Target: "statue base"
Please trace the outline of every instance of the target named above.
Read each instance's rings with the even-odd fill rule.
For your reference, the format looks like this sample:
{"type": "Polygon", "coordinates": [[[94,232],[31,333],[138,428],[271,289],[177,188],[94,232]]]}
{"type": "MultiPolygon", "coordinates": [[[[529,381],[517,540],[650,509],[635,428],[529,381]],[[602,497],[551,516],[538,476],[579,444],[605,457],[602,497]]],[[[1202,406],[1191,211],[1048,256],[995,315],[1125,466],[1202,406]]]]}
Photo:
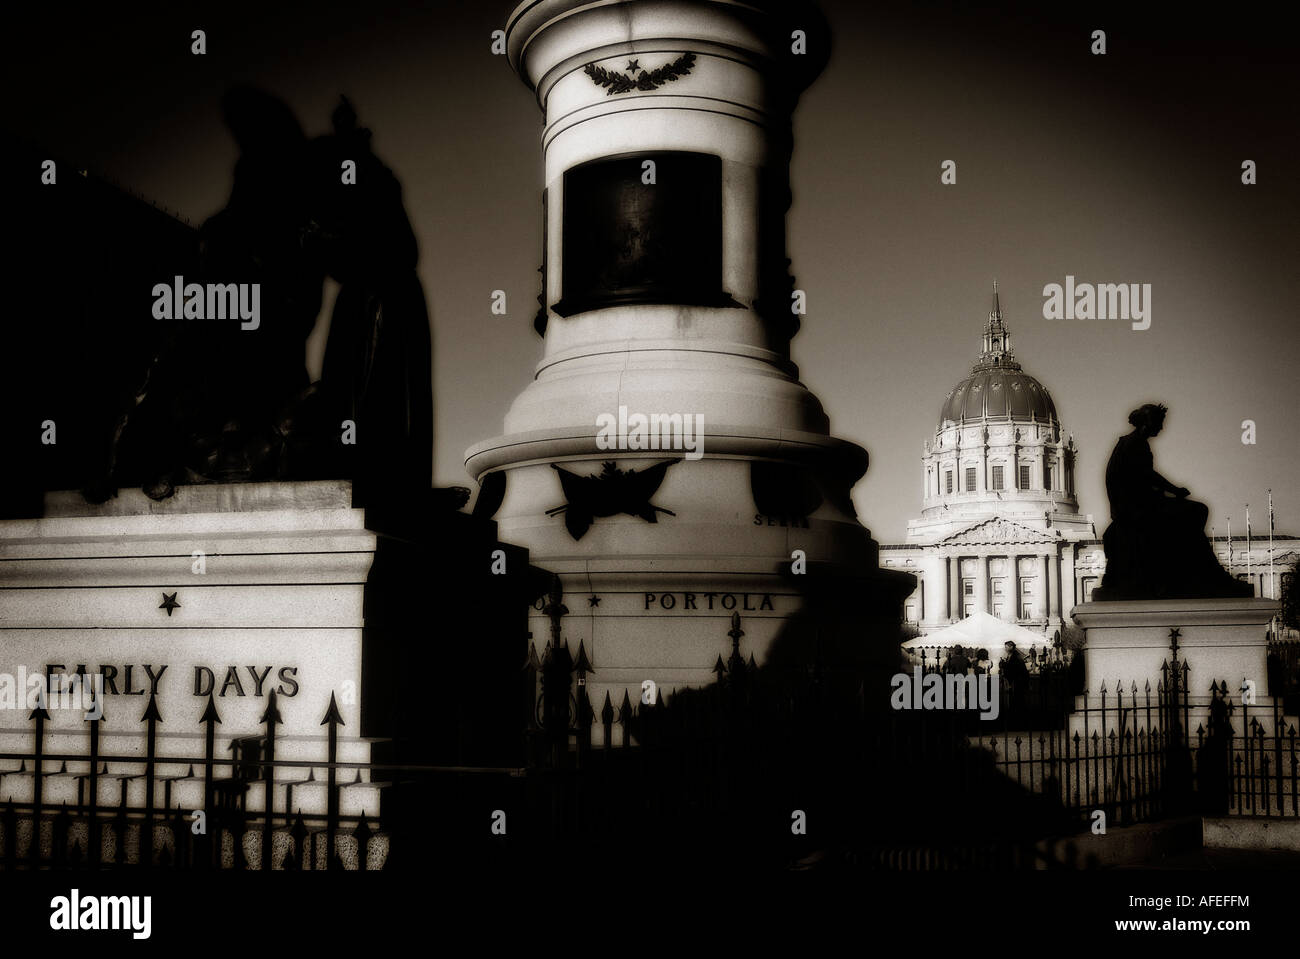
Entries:
{"type": "MultiPolygon", "coordinates": [[[[44,804],[77,803],[89,766],[88,702],[71,680],[79,673],[97,676],[104,685],[98,755],[138,757],[134,762],[110,761],[98,784],[101,803],[111,809],[123,799],[138,809],[145,803],[146,709],[157,710],[154,803],[189,810],[204,808],[205,711],[211,701],[220,720],[213,728],[215,758],[227,763],[235,752],[256,759],[273,691],[276,695],[276,759],[324,763],[329,757],[323,721],[335,696],[339,717],[337,760],[365,764],[371,760],[371,743],[360,735],[363,645],[363,596],[377,541],[344,481],[187,485],[161,503],[131,489],[100,505],[87,504],[77,492],[47,492],[43,518],[0,521],[0,565],[7,599],[0,609],[0,708],[5,707],[0,751],[29,755],[38,745],[49,752],[87,757],[47,764],[42,785],[44,804]],[[27,697],[32,679],[53,675],[39,745],[27,697]]],[[[326,813],[325,768],[306,765],[277,773],[273,811],[301,810],[306,817],[326,813]]],[[[0,760],[0,801],[31,802],[34,794],[33,760],[0,760]]],[[[380,789],[365,772],[340,792],[341,813],[377,815],[380,789]]],[[[250,780],[242,800],[248,813],[261,811],[266,789],[250,780]]]]}
{"type": "Polygon", "coordinates": [[[1113,691],[1116,681],[1141,686],[1148,679],[1153,689],[1165,675],[1161,668],[1176,659],[1188,665],[1189,704],[1209,703],[1211,683],[1226,681],[1233,699],[1239,699],[1246,681],[1253,682],[1255,699],[1262,704],[1267,701],[1267,626],[1280,607],[1276,600],[1248,598],[1092,601],[1075,607],[1070,615],[1086,631],[1085,658],[1086,688],[1090,696],[1099,693],[1103,682],[1113,691]]]}

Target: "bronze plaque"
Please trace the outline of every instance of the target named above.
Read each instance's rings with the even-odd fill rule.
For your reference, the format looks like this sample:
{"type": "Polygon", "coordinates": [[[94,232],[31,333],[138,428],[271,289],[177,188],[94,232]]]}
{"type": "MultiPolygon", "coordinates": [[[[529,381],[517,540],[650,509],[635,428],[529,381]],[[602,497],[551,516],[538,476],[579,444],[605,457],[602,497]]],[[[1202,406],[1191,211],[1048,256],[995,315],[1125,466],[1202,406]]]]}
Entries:
{"type": "Polygon", "coordinates": [[[564,173],[562,232],[563,251],[562,298],[553,309],[560,317],[607,306],[641,303],[720,306],[740,306],[722,290],[722,229],[721,160],[717,155],[682,152],[659,152],[604,158],[577,166],[564,173]],[[653,182],[648,182],[646,161],[653,161],[653,182]]]}

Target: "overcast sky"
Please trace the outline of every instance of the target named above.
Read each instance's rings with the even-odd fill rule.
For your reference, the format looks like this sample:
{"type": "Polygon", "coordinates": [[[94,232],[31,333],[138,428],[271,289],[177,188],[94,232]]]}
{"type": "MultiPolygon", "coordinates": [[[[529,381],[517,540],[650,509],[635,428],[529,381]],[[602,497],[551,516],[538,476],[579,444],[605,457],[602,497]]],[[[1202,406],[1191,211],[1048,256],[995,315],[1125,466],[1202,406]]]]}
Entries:
{"type": "MultiPolygon", "coordinates": [[[[834,432],[868,448],[872,466],[854,491],[860,517],[882,541],[897,541],[920,506],[920,456],[947,392],[974,362],[995,276],[1018,358],[1049,390],[1078,447],[1081,509],[1107,519],[1101,472],[1130,408],[1153,399],[1171,407],[1165,433],[1154,443],[1157,468],[1211,506],[1212,523],[1244,533],[1243,503],[1250,501],[1255,535],[1267,533],[1266,488],[1273,487],[1279,529],[1300,533],[1300,346],[1296,310],[1300,186],[1296,172],[1296,53],[1287,33],[1254,12],[1245,26],[1217,16],[1178,24],[1146,22],[1092,4],[1079,16],[1030,4],[985,13],[928,3],[881,15],[848,0],[827,0],[835,47],[829,66],[797,109],[789,253],[810,309],[792,349],[803,379],[827,407],[834,432]],[[1043,319],[1043,287],[1071,274],[1081,282],[1152,284],[1151,329],[1135,332],[1126,321],[1043,319]],[[1090,32],[1107,30],[1107,55],[1090,55],[1090,32]],[[1241,162],[1258,163],[1258,185],[1241,185],[1241,162]],[[956,161],[957,185],[940,185],[940,164],[956,161]],[[1257,445],[1240,442],[1245,419],[1256,422],[1257,445]]],[[[378,153],[403,182],[434,324],[437,483],[464,486],[463,450],[500,432],[505,410],[532,376],[542,345],[532,328],[540,258],[541,116],[532,95],[489,46],[491,30],[505,25],[509,3],[425,4],[420,12],[377,0],[363,4],[312,3],[309,16],[251,5],[135,6],[130,22],[106,6],[38,11],[15,51],[25,84],[10,103],[10,128],[182,213],[197,225],[225,204],[237,151],[220,120],[218,97],[231,81],[258,82],[291,104],[309,136],[325,132],[339,92],[351,97],[378,153]],[[190,55],[190,30],[208,30],[208,55],[190,55]],[[494,288],[508,292],[509,315],[489,313],[494,288]]]]}

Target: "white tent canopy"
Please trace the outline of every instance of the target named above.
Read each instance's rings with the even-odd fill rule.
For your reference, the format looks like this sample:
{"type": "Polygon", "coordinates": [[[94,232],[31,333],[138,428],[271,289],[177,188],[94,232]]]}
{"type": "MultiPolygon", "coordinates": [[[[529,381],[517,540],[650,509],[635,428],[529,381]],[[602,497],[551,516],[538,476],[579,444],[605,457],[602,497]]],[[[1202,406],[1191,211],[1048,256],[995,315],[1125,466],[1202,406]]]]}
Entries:
{"type": "Polygon", "coordinates": [[[941,630],[913,638],[901,644],[903,649],[910,651],[919,651],[923,649],[949,649],[959,644],[968,650],[985,649],[994,660],[1003,656],[1005,642],[1012,641],[1022,653],[1032,647],[1047,648],[1051,646],[1052,637],[1005,621],[984,612],[976,612],[969,617],[941,630]]]}

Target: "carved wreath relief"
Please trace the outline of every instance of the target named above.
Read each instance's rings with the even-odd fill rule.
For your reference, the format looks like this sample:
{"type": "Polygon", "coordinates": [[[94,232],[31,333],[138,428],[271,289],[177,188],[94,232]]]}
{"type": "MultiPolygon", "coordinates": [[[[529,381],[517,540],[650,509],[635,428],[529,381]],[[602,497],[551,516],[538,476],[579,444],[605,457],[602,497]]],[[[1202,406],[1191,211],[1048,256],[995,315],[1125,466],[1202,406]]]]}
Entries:
{"type": "Polygon", "coordinates": [[[593,64],[586,65],[583,70],[597,85],[605,87],[607,95],[623,94],[632,90],[650,91],[690,73],[696,56],[688,52],[667,64],[652,71],[641,70],[638,59],[630,60],[624,72],[611,71],[593,64]]]}

